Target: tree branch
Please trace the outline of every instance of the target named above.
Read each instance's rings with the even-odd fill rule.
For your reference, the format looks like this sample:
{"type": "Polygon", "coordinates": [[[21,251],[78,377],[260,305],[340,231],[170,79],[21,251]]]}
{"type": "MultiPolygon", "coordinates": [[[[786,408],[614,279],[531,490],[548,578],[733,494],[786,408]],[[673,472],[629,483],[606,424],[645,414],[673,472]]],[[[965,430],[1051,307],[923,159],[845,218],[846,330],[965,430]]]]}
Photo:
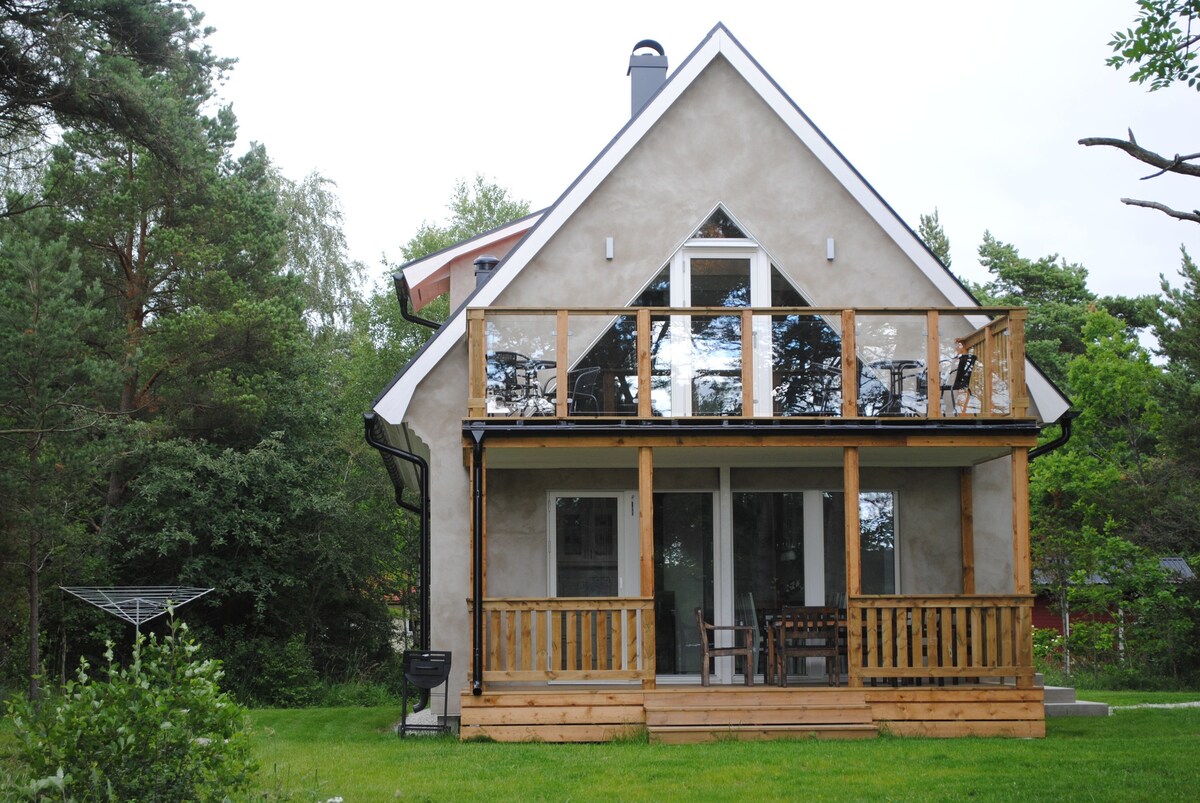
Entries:
{"type": "Polygon", "coordinates": [[[1170,208],[1163,204],[1157,202],[1125,198],[1120,200],[1127,205],[1143,207],[1157,210],[1177,219],[1185,221],[1200,223],[1200,210],[1195,210],[1191,212],[1183,212],[1170,208]]]}
{"type": "Polygon", "coordinates": [[[1127,153],[1136,159],[1159,169],[1159,172],[1144,178],[1151,178],[1167,171],[1200,178],[1200,165],[1188,164],[1189,160],[1200,158],[1200,153],[1183,156],[1166,157],[1138,145],[1131,130],[1129,133],[1129,140],[1112,138],[1092,137],[1079,140],[1079,144],[1086,146],[1103,146],[1114,147],[1127,153]]]}

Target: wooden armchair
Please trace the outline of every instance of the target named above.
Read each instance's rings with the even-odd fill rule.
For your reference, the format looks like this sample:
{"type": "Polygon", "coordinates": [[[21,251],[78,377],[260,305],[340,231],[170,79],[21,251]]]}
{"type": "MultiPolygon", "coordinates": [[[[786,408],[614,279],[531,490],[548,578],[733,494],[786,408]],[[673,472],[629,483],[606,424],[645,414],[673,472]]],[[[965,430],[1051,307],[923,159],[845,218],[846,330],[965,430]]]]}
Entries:
{"type": "Polygon", "coordinates": [[[772,627],[771,674],[778,676],[780,685],[786,687],[788,683],[787,663],[789,658],[804,657],[825,657],[828,680],[832,686],[840,685],[839,655],[841,654],[840,646],[838,609],[834,607],[784,607],[780,618],[772,627]]]}
{"type": "Polygon", "coordinates": [[[753,643],[753,635],[755,628],[751,626],[718,626],[709,624],[704,621],[702,608],[697,607],[695,611],[699,632],[702,655],[701,672],[701,682],[704,687],[710,685],[710,662],[712,658],[725,656],[744,657],[744,683],[752,686],[755,667],[753,643]],[[715,636],[717,631],[733,631],[735,642],[741,639],[741,646],[715,647],[715,636]]]}

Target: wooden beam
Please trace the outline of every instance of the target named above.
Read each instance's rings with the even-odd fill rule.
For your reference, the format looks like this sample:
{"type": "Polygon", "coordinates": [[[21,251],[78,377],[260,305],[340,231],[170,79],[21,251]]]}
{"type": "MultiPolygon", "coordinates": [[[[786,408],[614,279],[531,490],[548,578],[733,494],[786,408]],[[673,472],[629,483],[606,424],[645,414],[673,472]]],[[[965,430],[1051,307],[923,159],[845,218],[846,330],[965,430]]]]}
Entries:
{"type": "Polygon", "coordinates": [[[982,385],[982,395],[980,411],[982,415],[989,416],[995,414],[993,379],[995,368],[995,340],[992,326],[984,328],[984,335],[981,359],[983,372],[982,385]]]}
{"type": "Polygon", "coordinates": [[[960,504],[961,526],[962,574],[962,593],[968,595],[975,595],[975,566],[973,524],[973,469],[969,467],[960,470],[960,504]]]}
{"type": "Polygon", "coordinates": [[[1019,447],[1012,450],[1012,483],[1014,574],[1014,594],[1027,594],[1031,592],[1031,559],[1028,464],[1028,449],[1019,447]]]}
{"type": "Polygon", "coordinates": [[[842,417],[847,418],[857,417],[857,364],[855,330],[855,312],[851,310],[843,310],[841,314],[842,332],[842,351],[841,355],[842,365],[842,417]]]}
{"type": "Polygon", "coordinates": [[[1028,416],[1030,402],[1025,373],[1025,325],[1028,312],[1024,309],[1016,309],[1009,313],[1010,382],[1011,416],[1021,418],[1028,416]]]}
{"type": "Polygon", "coordinates": [[[941,416],[941,384],[940,361],[939,332],[939,313],[935,310],[927,311],[926,320],[927,338],[926,373],[927,395],[927,418],[937,418],[941,416]]]}
{"type": "Polygon", "coordinates": [[[651,351],[650,347],[651,337],[651,323],[649,309],[642,308],[637,311],[636,328],[638,391],[638,416],[642,418],[649,418],[653,415],[652,406],[651,351]]]}
{"type": "Polygon", "coordinates": [[[568,413],[567,401],[570,394],[568,371],[569,361],[569,324],[568,311],[564,309],[558,311],[556,322],[556,357],[555,380],[556,389],[555,400],[555,415],[560,418],[567,417],[568,413]]]}
{"type": "MultiPolygon", "coordinates": [[[[491,448],[536,449],[557,448],[710,447],[718,444],[725,447],[773,447],[782,448],[845,447],[849,446],[899,448],[916,446],[944,448],[967,447],[991,447],[999,449],[1018,447],[1030,448],[1036,445],[1036,435],[966,433],[949,436],[908,436],[883,432],[816,435],[751,434],[714,437],[710,434],[687,435],[683,434],[639,433],[612,435],[576,435],[572,432],[537,436],[511,435],[501,432],[488,432],[488,443],[491,448]]],[[[463,441],[469,447],[469,437],[463,441]]]]}
{"type": "Polygon", "coordinates": [[[654,514],[653,499],[653,447],[640,447],[638,451],[639,525],[640,585],[639,595],[643,597],[653,597],[655,592],[654,587],[653,521],[654,514]]]}
{"type": "Polygon", "coordinates": [[[484,309],[467,309],[468,370],[468,418],[482,418],[487,416],[486,395],[486,334],[484,309]]]}
{"type": "Polygon", "coordinates": [[[742,417],[750,417],[754,415],[754,380],[753,329],[753,311],[749,308],[744,308],[741,313],[741,343],[742,417]]]}
{"type": "Polygon", "coordinates": [[[860,477],[859,448],[851,446],[844,449],[843,466],[843,479],[845,515],[846,583],[847,597],[856,597],[862,595],[861,570],[861,528],[859,507],[860,477]]]}

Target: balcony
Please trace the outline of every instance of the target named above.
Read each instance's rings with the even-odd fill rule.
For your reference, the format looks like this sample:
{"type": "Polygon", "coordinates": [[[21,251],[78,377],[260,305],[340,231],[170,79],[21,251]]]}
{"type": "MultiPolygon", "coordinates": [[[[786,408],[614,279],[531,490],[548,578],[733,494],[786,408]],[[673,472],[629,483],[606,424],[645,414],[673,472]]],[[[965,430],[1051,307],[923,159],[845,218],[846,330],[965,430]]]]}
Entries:
{"type": "Polygon", "coordinates": [[[1024,347],[1025,309],[1004,307],[936,308],[693,307],[694,308],[493,308],[468,310],[469,418],[587,417],[842,418],[1026,418],[1029,414],[1024,347]]]}

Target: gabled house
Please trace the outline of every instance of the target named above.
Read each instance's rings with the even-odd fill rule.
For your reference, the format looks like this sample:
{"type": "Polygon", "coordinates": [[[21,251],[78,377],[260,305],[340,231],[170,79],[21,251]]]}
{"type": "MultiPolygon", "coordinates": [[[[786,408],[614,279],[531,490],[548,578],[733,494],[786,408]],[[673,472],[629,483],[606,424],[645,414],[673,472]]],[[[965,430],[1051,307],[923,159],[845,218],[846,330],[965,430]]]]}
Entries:
{"type": "Polygon", "coordinates": [[[451,709],[460,715],[461,733],[498,739],[601,740],[643,725],[656,740],[685,741],[725,732],[751,737],[812,733],[855,737],[874,733],[1043,736],[1042,694],[1033,679],[1027,465],[1039,430],[1062,419],[1070,403],[1024,356],[1024,309],[981,307],[727,30],[718,24],[670,76],[660,46],[640,42],[630,60],[633,117],[549,209],[406,266],[400,284],[403,304],[450,292],[453,314],[375,401],[366,426],[406,501],[426,523],[424,646],[454,651],[451,709]],[[784,608],[827,607],[837,610],[838,657],[768,661],[784,608]],[[750,657],[717,657],[710,686],[701,685],[701,634],[695,610],[707,624],[745,629],[717,632],[718,646],[749,637],[750,657]]]}

